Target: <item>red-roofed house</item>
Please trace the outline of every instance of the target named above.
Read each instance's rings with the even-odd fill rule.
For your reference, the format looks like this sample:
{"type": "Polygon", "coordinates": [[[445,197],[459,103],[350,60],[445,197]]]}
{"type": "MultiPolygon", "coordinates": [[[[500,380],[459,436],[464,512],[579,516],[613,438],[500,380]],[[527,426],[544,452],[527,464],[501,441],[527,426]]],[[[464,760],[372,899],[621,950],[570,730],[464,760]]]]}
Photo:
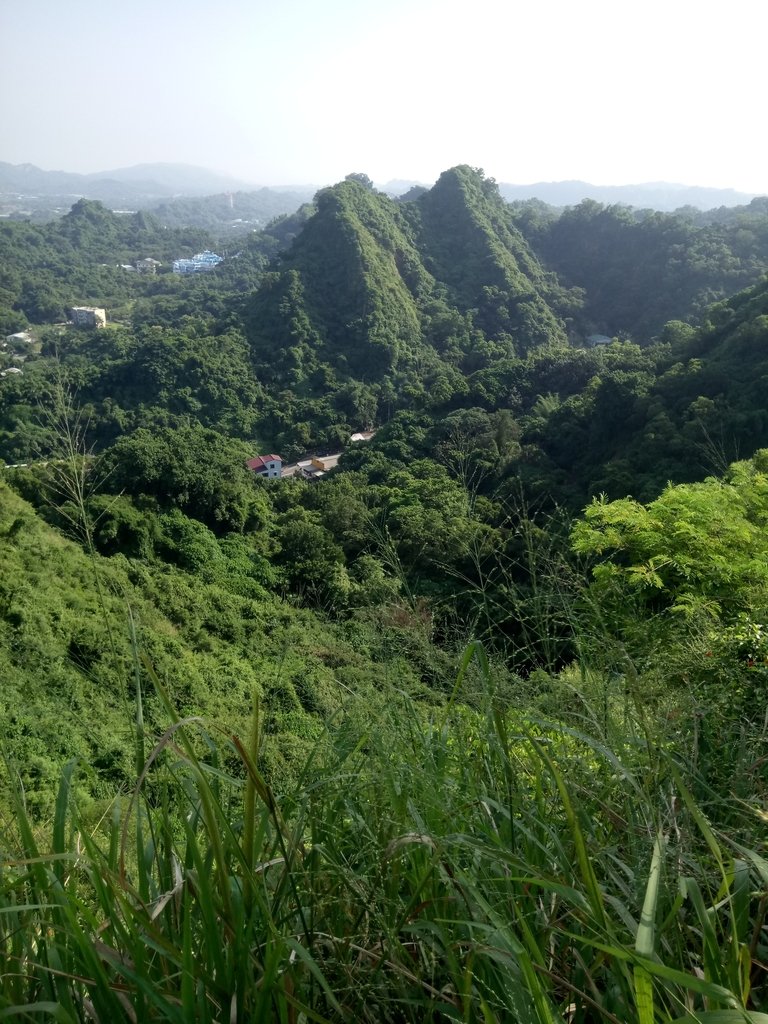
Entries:
{"type": "Polygon", "coordinates": [[[282,460],[280,456],[275,454],[269,454],[271,455],[259,456],[246,461],[246,466],[260,476],[272,479],[281,477],[282,471],[282,460]]]}

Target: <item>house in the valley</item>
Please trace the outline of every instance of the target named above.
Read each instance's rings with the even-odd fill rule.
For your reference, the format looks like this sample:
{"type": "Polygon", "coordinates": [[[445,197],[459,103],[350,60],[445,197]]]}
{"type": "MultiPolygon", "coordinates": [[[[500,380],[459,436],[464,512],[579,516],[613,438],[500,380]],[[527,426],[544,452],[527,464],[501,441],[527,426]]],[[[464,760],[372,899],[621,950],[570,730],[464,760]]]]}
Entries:
{"type": "Polygon", "coordinates": [[[325,476],[329,471],[337,466],[342,453],[335,453],[330,455],[320,456],[312,456],[308,458],[286,466],[282,474],[283,478],[296,476],[308,480],[318,480],[325,476]]]}
{"type": "Polygon", "coordinates": [[[268,479],[276,479],[281,477],[282,473],[282,460],[280,456],[275,454],[268,454],[270,455],[258,456],[246,461],[246,466],[256,474],[268,479]]]}
{"type": "Polygon", "coordinates": [[[150,257],[136,260],[135,268],[139,273],[148,274],[156,274],[157,270],[162,264],[158,261],[150,257]]]}
{"type": "Polygon", "coordinates": [[[5,339],[6,344],[12,347],[16,347],[33,344],[33,338],[28,332],[22,331],[6,336],[5,339]]]}
{"type": "Polygon", "coordinates": [[[589,347],[598,347],[611,344],[614,339],[602,334],[596,333],[588,336],[586,342],[589,347]]]}

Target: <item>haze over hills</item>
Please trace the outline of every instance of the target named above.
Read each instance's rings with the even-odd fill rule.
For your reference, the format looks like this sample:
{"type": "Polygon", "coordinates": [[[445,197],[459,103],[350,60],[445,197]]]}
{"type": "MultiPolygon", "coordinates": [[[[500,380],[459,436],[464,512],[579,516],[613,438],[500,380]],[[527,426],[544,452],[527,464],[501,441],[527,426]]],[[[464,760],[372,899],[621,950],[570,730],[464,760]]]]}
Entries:
{"type": "Polygon", "coordinates": [[[237,221],[245,231],[251,225],[263,224],[279,215],[295,211],[302,203],[310,201],[317,187],[311,185],[295,189],[285,186],[270,188],[260,187],[201,168],[182,164],[146,164],[89,174],[78,174],[61,171],[45,171],[31,164],[14,165],[0,162],[0,211],[4,216],[23,217],[45,220],[66,214],[75,198],[95,199],[116,210],[156,210],[165,226],[223,227],[237,221]]]}
{"type": "Polygon", "coordinates": [[[499,189],[503,198],[510,202],[518,200],[538,199],[553,206],[560,207],[576,205],[585,199],[590,199],[606,204],[618,204],[669,212],[688,206],[706,210],[724,206],[728,207],[748,204],[758,194],[738,192],[732,189],[722,189],[665,182],[656,182],[620,185],[595,185],[581,181],[556,181],[552,182],[540,182],[528,185],[500,184],[499,189]]]}
{"type": "MultiPolygon", "coordinates": [[[[615,185],[597,185],[579,180],[544,181],[528,184],[498,183],[499,193],[508,202],[537,199],[555,207],[574,206],[587,199],[607,204],[618,204],[670,213],[686,205],[701,210],[746,205],[760,193],[744,193],[737,190],[685,185],[666,181],[615,185]]],[[[408,179],[393,179],[378,187],[386,193],[395,196],[404,194],[414,188],[429,188],[426,183],[408,179]]]]}
{"type": "Polygon", "coordinates": [[[149,197],[169,197],[176,194],[203,195],[216,192],[249,189],[256,187],[253,183],[248,183],[201,168],[183,164],[162,163],[137,165],[130,167],[85,174],[57,170],[47,171],[30,164],[14,165],[0,162],[0,191],[24,194],[36,193],[42,195],[76,194],[89,198],[103,198],[95,192],[116,191],[116,186],[121,185],[127,194],[149,197]]]}
{"type": "MultiPolygon", "coordinates": [[[[116,206],[131,204],[137,206],[178,196],[199,197],[224,193],[263,190],[263,185],[220,174],[201,167],[175,163],[149,163],[85,174],[57,170],[47,171],[28,163],[16,165],[0,162],[0,193],[28,197],[82,196],[116,206]]],[[[670,212],[684,206],[693,206],[701,210],[747,204],[757,194],[739,192],[733,189],[722,189],[665,182],[607,185],[596,185],[581,181],[552,181],[527,184],[499,183],[500,194],[508,202],[535,198],[557,207],[576,205],[586,198],[609,204],[621,204],[670,212]]],[[[401,177],[376,186],[388,194],[399,195],[416,186],[426,184],[401,177]]],[[[270,191],[311,195],[319,186],[308,183],[298,185],[276,184],[269,186],[270,191]]]]}

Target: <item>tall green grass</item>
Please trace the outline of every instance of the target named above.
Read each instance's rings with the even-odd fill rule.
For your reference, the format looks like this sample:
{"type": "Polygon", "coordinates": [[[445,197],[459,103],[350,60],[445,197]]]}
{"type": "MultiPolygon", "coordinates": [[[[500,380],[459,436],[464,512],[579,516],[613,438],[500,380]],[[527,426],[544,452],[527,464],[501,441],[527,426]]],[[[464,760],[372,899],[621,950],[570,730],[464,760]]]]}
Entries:
{"type": "MultiPolygon", "coordinates": [[[[750,846],[719,833],[695,801],[683,769],[647,740],[607,744],[605,734],[583,732],[510,709],[495,699],[492,672],[479,648],[469,647],[451,701],[430,714],[394,689],[380,708],[354,708],[330,721],[290,792],[274,793],[260,771],[261,726],[256,706],[249,737],[216,737],[197,720],[180,720],[168,704],[168,730],[153,740],[137,729],[135,789],[117,798],[107,819],[89,828],[77,812],[77,765],[63,768],[54,819],[46,829],[30,822],[19,788],[10,786],[13,812],[0,843],[0,1020],[227,1022],[445,1022],[552,1024],[691,1022],[768,1024],[765,972],[768,863],[760,853],[760,822],[745,818],[744,829],[757,838],[750,846]],[[470,672],[485,679],[485,701],[478,711],[463,707],[460,694],[470,672]]],[[[137,686],[137,722],[141,722],[141,686],[137,686]]]]}

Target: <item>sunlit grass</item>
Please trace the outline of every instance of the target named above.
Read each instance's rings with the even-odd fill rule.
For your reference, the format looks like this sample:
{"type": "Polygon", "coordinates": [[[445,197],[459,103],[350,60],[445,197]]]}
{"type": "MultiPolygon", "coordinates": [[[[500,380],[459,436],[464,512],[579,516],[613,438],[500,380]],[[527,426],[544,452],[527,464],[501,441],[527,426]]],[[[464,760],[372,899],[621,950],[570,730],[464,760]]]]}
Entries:
{"type": "Polygon", "coordinates": [[[768,869],[759,848],[736,847],[705,818],[672,756],[629,741],[614,751],[596,730],[591,735],[500,706],[483,652],[472,647],[461,672],[479,671],[486,681],[485,705],[473,712],[460,704],[462,674],[451,702],[428,719],[394,689],[384,711],[337,715],[291,790],[275,794],[260,772],[260,726],[256,707],[250,737],[214,739],[197,720],[179,721],[168,705],[169,727],[162,737],[137,743],[136,789],[115,801],[110,818],[86,830],[74,797],[77,766],[64,767],[53,821],[47,830],[32,825],[16,790],[14,828],[4,838],[0,871],[0,1019],[75,1021],[457,1021],[585,1024],[589,1022],[765,1022],[765,919],[768,869]]]}

